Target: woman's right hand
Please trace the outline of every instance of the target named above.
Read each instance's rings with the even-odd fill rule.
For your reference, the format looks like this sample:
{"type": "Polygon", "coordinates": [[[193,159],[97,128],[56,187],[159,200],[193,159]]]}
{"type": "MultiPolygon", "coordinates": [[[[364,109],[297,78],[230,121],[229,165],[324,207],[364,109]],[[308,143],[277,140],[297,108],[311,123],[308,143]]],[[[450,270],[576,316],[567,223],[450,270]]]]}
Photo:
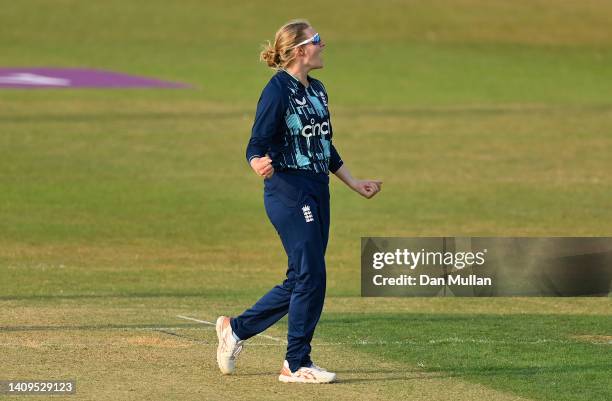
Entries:
{"type": "Polygon", "coordinates": [[[272,161],[269,156],[265,155],[267,156],[256,158],[251,159],[250,165],[256,174],[265,178],[269,178],[274,174],[274,169],[272,166],[272,161]]]}

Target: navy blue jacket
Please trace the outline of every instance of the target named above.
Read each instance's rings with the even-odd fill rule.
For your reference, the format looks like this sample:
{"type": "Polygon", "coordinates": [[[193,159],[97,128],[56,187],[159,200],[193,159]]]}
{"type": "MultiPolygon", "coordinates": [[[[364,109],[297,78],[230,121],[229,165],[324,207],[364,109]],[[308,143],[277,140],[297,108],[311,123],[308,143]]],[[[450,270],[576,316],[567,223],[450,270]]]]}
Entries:
{"type": "Polygon", "coordinates": [[[326,90],[320,81],[308,76],[309,85],[306,89],[300,81],[284,70],[279,70],[270,80],[263,90],[259,99],[251,135],[246,151],[246,156],[248,163],[253,158],[268,155],[272,160],[272,165],[276,171],[291,170],[304,170],[316,173],[335,173],[343,163],[332,142],[332,129],[328,107],[328,99],[326,90]]]}

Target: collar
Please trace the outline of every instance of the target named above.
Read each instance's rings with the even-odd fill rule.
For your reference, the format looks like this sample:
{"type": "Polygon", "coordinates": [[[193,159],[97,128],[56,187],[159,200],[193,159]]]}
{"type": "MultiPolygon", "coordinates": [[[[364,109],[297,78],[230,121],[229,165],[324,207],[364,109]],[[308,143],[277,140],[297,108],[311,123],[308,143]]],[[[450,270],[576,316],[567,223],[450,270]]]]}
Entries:
{"type": "Polygon", "coordinates": [[[294,76],[285,69],[284,68],[280,68],[279,71],[283,72],[297,83],[301,88],[305,89],[310,88],[310,87],[312,84],[312,78],[308,75],[307,74],[307,79],[309,83],[309,86],[307,87],[304,86],[301,81],[294,76]]]}

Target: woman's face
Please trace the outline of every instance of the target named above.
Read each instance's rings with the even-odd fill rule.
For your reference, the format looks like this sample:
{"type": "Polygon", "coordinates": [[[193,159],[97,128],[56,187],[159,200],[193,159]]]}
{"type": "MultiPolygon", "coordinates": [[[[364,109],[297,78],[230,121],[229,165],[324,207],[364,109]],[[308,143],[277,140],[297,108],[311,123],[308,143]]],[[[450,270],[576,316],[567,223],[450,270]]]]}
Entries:
{"type": "MultiPolygon", "coordinates": [[[[302,60],[303,64],[310,69],[316,69],[323,68],[323,62],[321,54],[325,46],[324,40],[321,40],[320,44],[316,45],[310,42],[306,44],[302,45],[298,48],[298,55],[302,60]]],[[[317,33],[312,27],[308,27],[304,32],[307,38],[311,38],[317,33]]]]}

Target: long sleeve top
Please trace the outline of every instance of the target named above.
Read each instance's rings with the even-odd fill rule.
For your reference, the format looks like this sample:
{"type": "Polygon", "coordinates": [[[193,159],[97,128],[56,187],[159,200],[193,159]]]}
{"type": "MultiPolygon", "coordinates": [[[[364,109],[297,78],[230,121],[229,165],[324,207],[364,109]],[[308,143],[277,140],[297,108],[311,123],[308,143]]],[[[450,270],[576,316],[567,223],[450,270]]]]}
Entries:
{"type": "Polygon", "coordinates": [[[341,166],[343,162],[332,142],[333,135],[328,106],[328,97],[324,85],[318,80],[308,76],[309,85],[306,89],[300,81],[284,70],[279,70],[265,86],[259,99],[250,139],[246,149],[246,156],[248,163],[253,158],[268,155],[272,160],[272,165],[276,171],[291,170],[304,170],[316,173],[335,173],[341,166]]]}

